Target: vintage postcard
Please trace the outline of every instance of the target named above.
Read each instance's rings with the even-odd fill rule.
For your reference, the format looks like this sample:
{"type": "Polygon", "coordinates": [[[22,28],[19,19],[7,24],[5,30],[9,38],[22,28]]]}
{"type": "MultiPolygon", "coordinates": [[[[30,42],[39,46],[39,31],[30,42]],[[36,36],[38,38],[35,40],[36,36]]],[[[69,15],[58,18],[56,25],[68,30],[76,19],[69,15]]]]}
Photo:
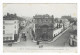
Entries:
{"type": "Polygon", "coordinates": [[[77,53],[77,3],[3,3],[3,52],[63,52],[63,53],[65,52],[70,53],[72,52],[77,53]]]}

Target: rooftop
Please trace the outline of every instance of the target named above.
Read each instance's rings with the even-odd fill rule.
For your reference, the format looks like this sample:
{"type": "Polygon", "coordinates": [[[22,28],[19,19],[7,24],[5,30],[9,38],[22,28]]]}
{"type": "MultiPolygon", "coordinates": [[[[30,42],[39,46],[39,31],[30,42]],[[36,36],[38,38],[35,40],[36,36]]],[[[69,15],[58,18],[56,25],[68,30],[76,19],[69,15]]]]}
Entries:
{"type": "Polygon", "coordinates": [[[53,18],[53,15],[51,16],[47,14],[43,15],[35,15],[34,18],[53,18]]]}

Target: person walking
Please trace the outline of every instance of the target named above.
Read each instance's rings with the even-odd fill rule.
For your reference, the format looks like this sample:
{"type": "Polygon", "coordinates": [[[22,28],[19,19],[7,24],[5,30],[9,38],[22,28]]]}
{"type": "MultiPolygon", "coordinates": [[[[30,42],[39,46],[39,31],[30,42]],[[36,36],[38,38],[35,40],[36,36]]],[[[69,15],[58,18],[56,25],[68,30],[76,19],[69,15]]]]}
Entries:
{"type": "Polygon", "coordinates": [[[39,41],[37,41],[37,45],[39,45],[39,41]]]}
{"type": "Polygon", "coordinates": [[[26,36],[24,36],[24,40],[26,41],[26,36]]]}

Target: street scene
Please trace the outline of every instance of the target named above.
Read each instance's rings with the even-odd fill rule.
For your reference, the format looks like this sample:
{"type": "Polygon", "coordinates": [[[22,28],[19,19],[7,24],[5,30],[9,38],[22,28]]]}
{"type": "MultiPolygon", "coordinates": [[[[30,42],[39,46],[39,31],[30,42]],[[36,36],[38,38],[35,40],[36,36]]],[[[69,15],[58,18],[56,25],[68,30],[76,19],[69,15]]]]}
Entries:
{"type": "Polygon", "coordinates": [[[3,9],[3,15],[4,13],[3,20],[3,47],[36,47],[40,48],[51,47],[77,47],[77,16],[76,13],[77,15],[76,11],[78,9],[74,7],[76,7],[76,4],[32,4],[34,5],[30,4],[3,4],[4,8],[3,9]]]}

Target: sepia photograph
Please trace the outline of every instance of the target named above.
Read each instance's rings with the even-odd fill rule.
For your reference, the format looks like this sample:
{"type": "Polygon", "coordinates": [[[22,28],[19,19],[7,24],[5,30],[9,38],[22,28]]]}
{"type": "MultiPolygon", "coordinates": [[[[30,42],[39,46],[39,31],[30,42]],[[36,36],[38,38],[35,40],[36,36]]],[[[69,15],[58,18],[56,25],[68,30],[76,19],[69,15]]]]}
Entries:
{"type": "Polygon", "coordinates": [[[3,52],[28,52],[29,50],[29,52],[33,51],[31,52],[38,51],[44,51],[46,50],[47,52],[50,51],[52,52],[57,51],[55,52],[59,51],[72,52],[76,52],[77,50],[77,3],[3,3],[3,52]]]}

